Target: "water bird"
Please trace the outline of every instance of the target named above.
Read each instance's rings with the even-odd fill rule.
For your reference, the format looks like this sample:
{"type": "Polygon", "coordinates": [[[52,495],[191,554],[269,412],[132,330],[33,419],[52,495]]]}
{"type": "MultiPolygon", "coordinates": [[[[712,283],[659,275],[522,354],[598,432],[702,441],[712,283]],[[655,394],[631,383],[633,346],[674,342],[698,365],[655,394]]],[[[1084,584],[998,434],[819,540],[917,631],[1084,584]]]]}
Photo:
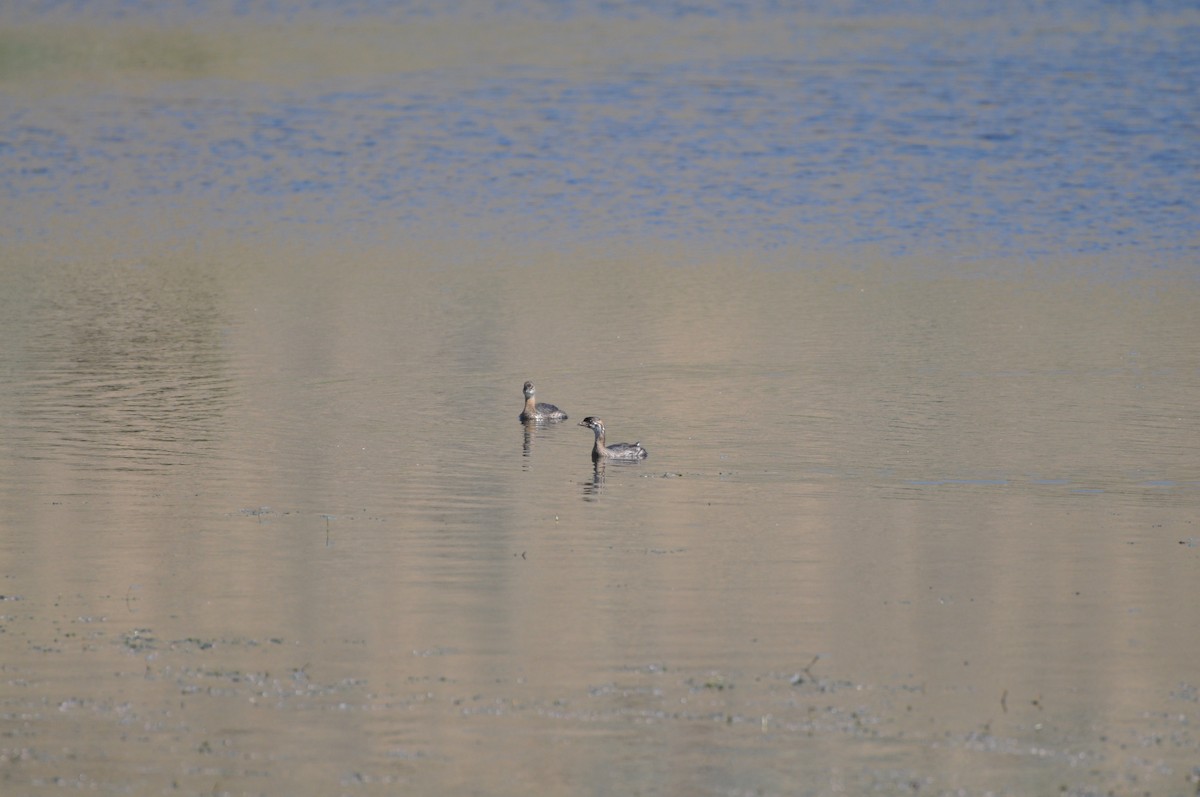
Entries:
{"type": "Polygon", "coordinates": [[[535,385],[530,381],[525,381],[523,389],[525,403],[524,408],[518,418],[522,421],[562,421],[568,418],[567,414],[553,404],[535,402],[535,385]]]}
{"type": "Polygon", "coordinates": [[[605,428],[602,420],[593,416],[587,416],[578,425],[591,428],[596,436],[592,452],[592,458],[597,461],[603,458],[625,460],[640,460],[648,457],[648,452],[641,446],[640,442],[631,443],[616,443],[607,447],[605,443],[605,428]]]}

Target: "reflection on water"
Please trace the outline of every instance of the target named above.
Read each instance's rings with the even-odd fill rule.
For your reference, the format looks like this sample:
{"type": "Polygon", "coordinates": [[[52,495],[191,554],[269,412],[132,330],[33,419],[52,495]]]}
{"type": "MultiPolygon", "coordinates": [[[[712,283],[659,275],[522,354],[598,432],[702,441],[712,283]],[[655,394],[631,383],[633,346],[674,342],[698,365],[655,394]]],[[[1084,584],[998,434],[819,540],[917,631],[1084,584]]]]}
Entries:
{"type": "Polygon", "coordinates": [[[255,247],[191,265],[87,268],[47,275],[32,261],[10,261],[23,312],[3,316],[4,594],[19,606],[3,615],[13,677],[0,692],[7,711],[32,715],[43,700],[65,709],[23,721],[26,773],[55,778],[79,728],[102,749],[114,723],[147,727],[131,756],[165,778],[182,760],[197,790],[211,769],[233,784],[360,783],[368,794],[400,785],[428,792],[506,780],[501,792],[535,791],[557,777],[668,791],[678,771],[659,756],[717,773],[687,790],[716,794],[715,782],[785,793],[796,778],[818,777],[818,794],[848,788],[916,780],[942,789],[1003,790],[1015,782],[1066,784],[1081,794],[1137,777],[1153,786],[1187,770],[1198,751],[1178,722],[1195,722],[1195,611],[1197,460],[1195,285],[1169,280],[1122,284],[951,278],[900,280],[832,266],[815,273],[704,261],[527,262],[498,277],[489,261],[443,268],[361,248],[346,271],[343,248],[269,261],[255,247]],[[551,375],[559,407],[621,419],[621,437],[653,440],[653,460],[593,463],[589,433],[573,424],[514,424],[514,387],[529,373],[551,375]],[[654,302],[618,326],[587,312],[595,303],[654,302]],[[279,735],[304,714],[306,743],[329,752],[308,755],[279,735]],[[1150,737],[1167,739],[1142,766],[1122,751],[1150,737]],[[538,752],[579,736],[591,743],[548,760],[538,752]],[[555,332],[553,348],[523,335],[529,325],[555,332]]]}
{"type": "Polygon", "coordinates": [[[520,422],[523,432],[522,454],[527,458],[532,456],[535,440],[538,435],[553,434],[562,434],[554,428],[564,425],[561,421],[545,420],[528,420],[520,422]]]}
{"type": "Polygon", "coordinates": [[[102,2],[65,21],[55,5],[0,10],[0,209],[0,611],[3,792],[46,793],[70,789],[272,793],[1193,793],[1200,750],[1196,577],[1200,488],[1200,292],[1195,281],[1194,9],[1063,6],[991,10],[809,5],[806,11],[669,3],[496,9],[277,5],[240,14],[157,4],[134,26],[102,2]],[[532,376],[574,418],[597,415],[654,452],[645,463],[592,462],[592,435],[574,424],[516,424],[516,386],[532,376]]]}
{"type": "Polygon", "coordinates": [[[90,469],[162,469],[211,452],[219,443],[221,418],[234,386],[226,367],[222,339],[221,303],[212,275],[140,266],[111,266],[92,270],[54,269],[36,279],[24,301],[13,301],[7,324],[10,362],[24,377],[12,387],[13,432],[19,441],[39,441],[18,453],[50,465],[85,465],[90,469]]]}
{"type": "MultiPolygon", "coordinates": [[[[593,461],[591,478],[582,482],[584,501],[596,501],[604,488],[607,472],[611,469],[616,472],[626,468],[637,468],[642,464],[636,461],[608,460],[601,458],[593,461]]],[[[639,474],[632,473],[627,475],[632,478],[639,474]]],[[[664,477],[670,475],[664,473],[664,477]]]]}

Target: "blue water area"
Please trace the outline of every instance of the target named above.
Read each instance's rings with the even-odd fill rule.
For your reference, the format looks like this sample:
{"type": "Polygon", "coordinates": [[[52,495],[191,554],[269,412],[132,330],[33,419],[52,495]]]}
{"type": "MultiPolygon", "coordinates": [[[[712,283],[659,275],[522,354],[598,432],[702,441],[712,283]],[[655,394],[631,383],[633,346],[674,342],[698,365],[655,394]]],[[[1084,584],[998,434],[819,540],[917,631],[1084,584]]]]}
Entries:
{"type": "MultiPolygon", "coordinates": [[[[592,20],[612,37],[611,57],[537,59],[519,49],[501,63],[466,61],[398,71],[368,69],[283,83],[200,74],[147,83],[116,82],[39,99],[12,96],[0,108],[0,207],[44,206],[48,213],[76,216],[180,210],[184,234],[278,223],[367,235],[386,230],[424,235],[595,242],[617,238],[672,240],[739,248],[871,246],[892,255],[935,253],[967,258],[1129,254],[1135,270],[1195,261],[1200,185],[1200,14],[1191,3],[1032,3],[1013,8],[985,3],[805,3],[796,8],[768,2],[636,3],[333,4],[313,2],[231,5],[207,11],[192,3],[47,3],[0,13],[24,22],[79,20],[102,25],[144,20],[163,26],[329,25],[333,40],[343,25],[373,20],[398,26],[426,19],[550,25],[521,45],[535,51],[554,44],[556,25],[592,20]],[[657,24],[662,45],[619,48],[621,34],[657,24]]],[[[52,234],[53,224],[43,214],[8,233],[33,240],[52,234]]]]}

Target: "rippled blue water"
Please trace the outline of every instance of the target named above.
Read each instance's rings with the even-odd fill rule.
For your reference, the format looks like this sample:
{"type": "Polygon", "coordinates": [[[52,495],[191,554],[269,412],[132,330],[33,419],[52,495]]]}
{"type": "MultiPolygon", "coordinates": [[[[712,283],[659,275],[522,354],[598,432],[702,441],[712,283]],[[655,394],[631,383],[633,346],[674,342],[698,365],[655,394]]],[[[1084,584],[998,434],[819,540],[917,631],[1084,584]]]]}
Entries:
{"type": "MultiPolygon", "coordinates": [[[[31,240],[51,234],[58,219],[148,214],[147,234],[175,236],[291,224],[321,234],[569,241],[673,239],[726,248],[873,246],[884,253],[1020,258],[1106,253],[1128,258],[1130,269],[1185,263],[1199,252],[1197,200],[1200,195],[1200,15],[1190,3],[942,4],[805,3],[798,9],[767,2],[352,4],[313,3],[221,4],[47,3],[4,13],[22,24],[81,20],[99,26],[130,22],[204,31],[294,25],[326,27],[332,50],[357,46],[345,26],[380,24],[381,40],[361,42],[380,56],[367,67],[284,80],[194,73],[151,82],[111,81],[85,93],[59,92],[38,99],[8,93],[0,113],[0,207],[31,209],[9,233],[31,240]],[[398,67],[389,31],[431,22],[463,26],[462,36],[512,37],[513,53],[473,58],[480,45],[466,41],[463,55],[398,67]]],[[[1,88],[37,79],[10,67],[1,88]]]]}

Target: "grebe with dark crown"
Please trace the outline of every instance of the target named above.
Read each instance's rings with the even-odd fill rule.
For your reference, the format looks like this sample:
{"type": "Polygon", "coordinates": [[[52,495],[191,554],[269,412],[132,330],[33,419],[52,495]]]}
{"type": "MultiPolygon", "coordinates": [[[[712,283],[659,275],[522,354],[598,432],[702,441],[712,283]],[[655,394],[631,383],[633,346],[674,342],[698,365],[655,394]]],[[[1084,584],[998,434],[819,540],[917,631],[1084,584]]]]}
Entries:
{"type": "Polygon", "coordinates": [[[592,451],[592,459],[597,460],[604,458],[626,460],[640,460],[648,457],[648,453],[638,441],[632,444],[626,443],[616,443],[609,446],[605,446],[605,428],[602,420],[593,416],[588,416],[577,425],[592,428],[595,436],[595,442],[592,451]]]}
{"type": "Polygon", "coordinates": [[[530,381],[525,381],[523,389],[525,400],[524,408],[518,418],[522,421],[562,421],[568,418],[567,414],[552,404],[535,402],[535,385],[530,381]]]}

